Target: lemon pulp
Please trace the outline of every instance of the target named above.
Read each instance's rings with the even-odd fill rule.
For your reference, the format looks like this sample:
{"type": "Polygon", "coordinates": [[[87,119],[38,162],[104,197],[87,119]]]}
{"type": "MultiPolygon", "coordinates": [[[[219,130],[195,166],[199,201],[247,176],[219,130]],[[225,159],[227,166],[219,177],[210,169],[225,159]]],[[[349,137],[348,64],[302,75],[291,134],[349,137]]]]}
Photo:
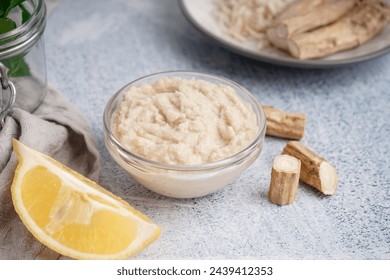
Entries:
{"type": "Polygon", "coordinates": [[[14,147],[19,159],[19,163],[12,187],[12,191],[14,206],[22,221],[35,237],[47,246],[62,254],[75,258],[90,259],[109,259],[124,258],[131,255],[145,247],[159,236],[161,230],[144,215],[133,208],[127,203],[81,175],[69,169],[50,158],[14,140],[14,147]]]}

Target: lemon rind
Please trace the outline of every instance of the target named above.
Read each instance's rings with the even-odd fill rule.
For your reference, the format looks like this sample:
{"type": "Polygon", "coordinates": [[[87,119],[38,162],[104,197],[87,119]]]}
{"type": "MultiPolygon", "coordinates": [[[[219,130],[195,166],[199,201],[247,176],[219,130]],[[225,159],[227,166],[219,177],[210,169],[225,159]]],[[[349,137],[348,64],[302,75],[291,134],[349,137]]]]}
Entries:
{"type": "MultiPolygon", "coordinates": [[[[15,209],[23,223],[32,234],[37,239],[43,244],[61,254],[76,259],[125,259],[135,254],[156,240],[161,233],[161,229],[150,221],[146,216],[132,207],[123,200],[110,193],[94,182],[86,178],[56,161],[22,144],[18,140],[13,140],[14,150],[18,158],[19,162],[15,172],[15,178],[11,188],[12,198],[14,203],[15,209]],[[119,202],[120,208],[111,207],[100,203],[100,208],[105,208],[122,215],[126,217],[131,217],[135,219],[138,227],[136,241],[131,243],[126,249],[114,254],[98,254],[84,253],[65,246],[58,242],[37,225],[33,221],[26,208],[24,207],[21,194],[21,188],[16,187],[21,185],[23,176],[29,169],[38,165],[42,165],[55,174],[61,173],[70,182],[74,181],[81,182],[85,191],[104,198],[117,205],[119,202]],[[25,161],[26,154],[32,155],[35,160],[25,161]]],[[[94,206],[99,208],[98,201],[94,206]]],[[[75,188],[76,192],[81,190],[75,188]]]]}

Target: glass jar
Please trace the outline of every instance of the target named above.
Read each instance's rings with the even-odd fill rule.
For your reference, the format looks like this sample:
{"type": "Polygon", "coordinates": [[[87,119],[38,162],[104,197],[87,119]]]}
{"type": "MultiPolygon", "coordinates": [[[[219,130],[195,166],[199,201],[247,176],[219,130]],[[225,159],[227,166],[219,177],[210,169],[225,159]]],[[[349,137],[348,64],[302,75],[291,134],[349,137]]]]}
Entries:
{"type": "MultiPolygon", "coordinates": [[[[46,66],[44,44],[42,35],[45,29],[46,17],[46,8],[43,0],[26,0],[23,4],[23,9],[16,7],[8,15],[16,24],[16,28],[6,33],[0,35],[0,62],[7,68],[8,78],[15,86],[16,98],[15,107],[21,108],[30,112],[34,111],[41,103],[46,93],[47,86],[46,73],[46,66]],[[23,13],[28,13],[29,19],[25,21],[23,13]]],[[[11,96],[6,90],[0,90],[0,95],[1,107],[8,103],[11,96]]]]}

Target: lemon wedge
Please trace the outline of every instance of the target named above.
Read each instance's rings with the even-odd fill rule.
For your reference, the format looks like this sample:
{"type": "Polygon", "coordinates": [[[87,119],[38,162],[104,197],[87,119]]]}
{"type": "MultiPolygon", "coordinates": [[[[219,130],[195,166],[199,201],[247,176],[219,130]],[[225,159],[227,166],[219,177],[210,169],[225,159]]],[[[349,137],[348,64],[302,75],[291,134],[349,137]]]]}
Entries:
{"type": "Polygon", "coordinates": [[[160,228],[149,220],[146,216],[133,208],[126,202],[95,183],[51,158],[25,145],[14,139],[13,144],[19,162],[11,189],[13,202],[16,211],[27,228],[41,243],[61,254],[76,259],[124,259],[141,250],[157,239],[160,234],[160,228]]]}

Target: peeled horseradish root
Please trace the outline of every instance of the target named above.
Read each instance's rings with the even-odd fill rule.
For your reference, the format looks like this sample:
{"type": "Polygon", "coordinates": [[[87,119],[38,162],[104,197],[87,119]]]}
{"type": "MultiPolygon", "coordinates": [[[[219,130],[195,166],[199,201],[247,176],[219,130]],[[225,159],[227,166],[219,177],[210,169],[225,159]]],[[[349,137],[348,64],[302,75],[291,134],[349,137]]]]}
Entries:
{"type": "Polygon", "coordinates": [[[274,21],[267,31],[267,37],[274,46],[280,49],[288,51],[292,56],[301,60],[318,58],[360,46],[368,41],[383,30],[390,22],[390,6],[388,2],[383,0],[298,0],[290,5],[275,17],[274,21]]]}
{"type": "Polygon", "coordinates": [[[334,167],[327,161],[305,146],[301,142],[295,141],[289,141],[284,148],[282,154],[291,156],[299,159],[301,163],[300,167],[301,167],[299,175],[300,180],[311,186],[315,188],[321,192],[326,195],[332,195],[336,192],[338,184],[338,178],[337,173],[334,167]]]}
{"type": "Polygon", "coordinates": [[[286,155],[279,155],[274,159],[272,169],[270,186],[268,195],[271,202],[275,204],[281,205],[285,205],[290,204],[294,202],[298,187],[300,174],[301,164],[300,160],[292,156],[286,155]]]}
{"type": "Polygon", "coordinates": [[[280,206],[290,204],[294,202],[298,188],[299,180],[302,181],[326,195],[332,195],[336,192],[338,183],[338,177],[335,169],[331,164],[298,141],[289,141],[283,150],[282,155],[275,157],[272,168],[271,179],[268,196],[271,202],[280,206]]]}
{"type": "Polygon", "coordinates": [[[141,250],[157,239],[160,234],[160,228],[149,220],[146,216],[133,208],[126,202],[95,183],[51,158],[25,145],[14,139],[13,146],[19,162],[11,189],[14,206],[23,223],[34,236],[43,244],[61,254],[76,259],[124,259],[141,250]]]}

